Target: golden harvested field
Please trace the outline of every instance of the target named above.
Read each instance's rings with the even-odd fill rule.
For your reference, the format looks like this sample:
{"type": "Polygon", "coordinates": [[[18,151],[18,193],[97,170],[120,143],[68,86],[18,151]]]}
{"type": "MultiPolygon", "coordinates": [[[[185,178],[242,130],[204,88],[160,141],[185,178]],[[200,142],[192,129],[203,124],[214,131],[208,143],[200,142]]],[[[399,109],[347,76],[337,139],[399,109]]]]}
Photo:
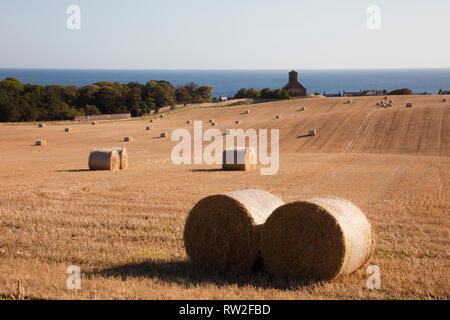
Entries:
{"type": "Polygon", "coordinates": [[[26,299],[351,299],[450,299],[450,217],[450,103],[442,103],[439,96],[392,97],[395,107],[385,109],[374,107],[381,97],[352,98],[353,104],[344,104],[345,98],[323,98],[264,103],[248,106],[196,109],[173,114],[152,124],[146,120],[71,125],[73,132],[64,133],[65,125],[49,125],[42,129],[34,125],[0,125],[0,298],[18,297],[17,284],[19,279],[26,299]],[[366,287],[367,273],[363,270],[329,283],[306,284],[271,276],[263,272],[250,275],[208,273],[196,270],[187,260],[182,241],[184,223],[189,211],[203,196],[254,187],[269,191],[287,201],[332,194],[350,200],[363,210],[372,224],[376,239],[376,248],[370,262],[381,267],[381,290],[369,291],[366,287]],[[208,119],[216,119],[219,129],[233,128],[235,119],[241,121],[241,128],[280,128],[280,171],[274,176],[261,176],[259,170],[248,172],[222,172],[219,166],[195,165],[173,165],[170,159],[171,149],[177,142],[170,142],[170,133],[177,128],[191,128],[185,122],[190,119],[203,121],[204,128],[209,128],[208,119]],[[130,163],[129,170],[112,172],[88,172],[87,162],[90,149],[113,146],[128,148],[130,163]],[[75,264],[82,269],[81,290],[68,290],[66,268],[75,264]],[[37,139],[46,139],[47,147],[33,146],[37,139]],[[315,137],[303,137],[314,127],[319,134],[315,137]],[[159,139],[160,131],[167,131],[169,138],[159,139]],[[133,136],[133,142],[123,142],[124,136],[133,136]],[[414,102],[414,108],[405,108],[405,102],[414,102]],[[302,106],[307,109],[303,112],[295,111],[302,106]],[[147,125],[152,125],[152,131],[146,131],[147,125]],[[251,111],[248,115],[241,114],[247,109],[251,111]]]}

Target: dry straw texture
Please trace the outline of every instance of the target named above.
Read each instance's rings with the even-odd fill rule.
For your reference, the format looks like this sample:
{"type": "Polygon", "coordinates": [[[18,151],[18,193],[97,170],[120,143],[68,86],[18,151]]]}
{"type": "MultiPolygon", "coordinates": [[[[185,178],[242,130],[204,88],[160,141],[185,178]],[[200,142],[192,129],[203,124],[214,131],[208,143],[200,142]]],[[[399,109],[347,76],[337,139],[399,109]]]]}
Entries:
{"type": "Polygon", "coordinates": [[[223,151],[222,164],[222,169],[226,171],[247,171],[251,170],[256,169],[257,163],[257,157],[255,149],[250,147],[246,148],[242,147],[237,147],[233,149],[226,149],[223,151]]]}
{"type": "Polygon", "coordinates": [[[120,156],[116,150],[108,149],[102,150],[92,150],[89,156],[89,170],[118,170],[120,167],[120,156]]]}
{"type": "Polygon", "coordinates": [[[127,148],[107,148],[102,150],[109,151],[115,151],[118,153],[120,162],[119,169],[123,170],[127,169],[129,161],[128,158],[128,153],[127,148]]]}
{"type": "Polygon", "coordinates": [[[188,215],[184,231],[184,242],[187,254],[193,263],[210,268],[224,270],[251,271],[260,261],[260,253],[259,248],[262,225],[273,211],[284,203],[281,199],[266,191],[251,189],[206,197],[197,203],[188,215]]]}
{"type": "Polygon", "coordinates": [[[361,210],[349,201],[330,197],[323,197],[304,201],[299,201],[287,204],[277,209],[267,220],[262,232],[261,251],[264,262],[268,270],[274,273],[305,279],[330,280],[344,274],[349,274],[360,268],[369,260],[372,250],[372,233],[370,224],[361,210]]]}

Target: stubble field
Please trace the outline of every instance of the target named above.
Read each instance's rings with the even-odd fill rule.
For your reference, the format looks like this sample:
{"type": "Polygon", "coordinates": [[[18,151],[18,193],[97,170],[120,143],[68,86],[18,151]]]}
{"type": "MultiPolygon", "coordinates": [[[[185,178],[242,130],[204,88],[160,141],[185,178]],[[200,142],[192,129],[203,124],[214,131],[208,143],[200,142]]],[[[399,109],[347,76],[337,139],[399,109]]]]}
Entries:
{"type": "Polygon", "coordinates": [[[175,113],[153,124],[147,123],[149,119],[91,124],[51,125],[41,129],[33,124],[0,126],[0,262],[0,298],[55,299],[413,299],[450,299],[450,293],[450,216],[450,103],[442,103],[437,96],[392,97],[396,106],[387,109],[375,107],[379,97],[354,98],[351,105],[344,104],[345,98],[308,99],[219,108],[209,107],[175,113]],[[183,245],[183,228],[188,212],[204,196],[247,188],[263,189],[281,197],[285,202],[325,195],[332,195],[351,200],[368,216],[375,234],[376,248],[370,262],[381,269],[381,290],[369,291],[366,286],[367,273],[364,269],[330,283],[304,283],[274,276],[261,271],[255,274],[222,274],[198,270],[189,263],[183,245]],[[262,176],[259,170],[247,172],[223,172],[218,165],[174,165],[169,157],[176,142],[170,142],[170,133],[177,128],[191,128],[185,120],[199,120],[208,129],[208,119],[216,119],[219,129],[233,128],[235,119],[242,122],[241,128],[280,128],[280,168],[276,175],[262,176]],[[91,149],[113,146],[127,147],[131,164],[126,171],[88,172],[87,159],[91,149]],[[81,290],[67,290],[66,285],[66,270],[72,264],[82,269],[81,290]],[[45,147],[34,146],[34,141],[43,138],[48,141],[45,147]],[[319,131],[316,137],[305,136],[312,127],[319,131]],[[159,139],[161,130],[169,133],[169,139],[159,139]],[[122,142],[125,136],[134,136],[134,142],[122,142]],[[414,108],[405,108],[405,102],[414,102],[414,108]],[[73,132],[64,133],[66,126],[72,126],[73,132]],[[153,131],[145,131],[146,125],[152,125],[153,131]],[[306,108],[303,112],[296,111],[301,105],[306,108]],[[251,111],[249,115],[242,114],[247,108],[251,111]]]}

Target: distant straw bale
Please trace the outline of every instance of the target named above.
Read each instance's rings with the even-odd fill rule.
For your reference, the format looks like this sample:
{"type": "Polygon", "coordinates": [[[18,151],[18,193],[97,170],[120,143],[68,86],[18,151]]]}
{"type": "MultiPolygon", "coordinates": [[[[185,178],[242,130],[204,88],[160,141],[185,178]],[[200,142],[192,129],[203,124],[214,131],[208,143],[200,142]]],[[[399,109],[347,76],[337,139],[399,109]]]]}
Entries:
{"type": "Polygon", "coordinates": [[[257,157],[255,149],[250,147],[238,147],[231,149],[226,149],[223,151],[222,164],[222,169],[226,171],[247,171],[254,170],[257,166],[257,157]]]}
{"type": "Polygon", "coordinates": [[[317,134],[317,130],[316,129],[313,129],[309,130],[309,135],[312,136],[316,136],[317,134]]]}
{"type": "Polygon", "coordinates": [[[119,169],[123,170],[127,169],[129,161],[128,158],[128,153],[127,148],[106,148],[101,150],[110,151],[115,151],[118,153],[120,162],[119,169]]]}
{"type": "Polygon", "coordinates": [[[89,156],[89,170],[116,170],[120,169],[120,157],[117,151],[104,149],[105,150],[92,150],[89,156]]]}
{"type": "Polygon", "coordinates": [[[47,144],[46,140],[42,139],[41,140],[37,140],[35,143],[36,146],[46,146],[47,144]]]}
{"type": "Polygon", "coordinates": [[[215,270],[232,270],[249,272],[256,266],[261,264],[260,253],[259,249],[261,229],[266,220],[273,211],[284,203],[281,199],[266,191],[251,189],[210,196],[199,201],[190,212],[186,221],[184,232],[184,242],[187,253],[192,263],[215,270]]]}
{"type": "Polygon", "coordinates": [[[72,128],[68,127],[66,129],[65,127],[65,132],[71,132],[72,130],[72,128]]]}
{"type": "Polygon", "coordinates": [[[166,132],[161,132],[160,134],[160,138],[166,138],[166,132]]]}
{"type": "Polygon", "coordinates": [[[296,201],[277,208],[267,220],[263,228],[261,242],[261,251],[265,266],[269,272],[280,275],[284,275],[303,279],[332,280],[339,276],[352,273],[366,264],[370,258],[373,246],[371,226],[361,210],[349,201],[330,197],[323,197],[302,201],[296,201]]]}

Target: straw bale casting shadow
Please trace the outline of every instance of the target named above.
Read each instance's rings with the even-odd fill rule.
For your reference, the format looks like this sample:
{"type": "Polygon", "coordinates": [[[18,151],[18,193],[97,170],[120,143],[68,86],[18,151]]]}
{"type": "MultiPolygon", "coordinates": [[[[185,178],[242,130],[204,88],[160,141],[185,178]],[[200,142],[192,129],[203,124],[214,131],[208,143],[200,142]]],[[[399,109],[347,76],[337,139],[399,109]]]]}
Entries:
{"type": "Polygon", "coordinates": [[[57,170],[57,172],[62,173],[64,172],[69,173],[75,173],[84,172],[88,172],[91,170],[87,169],[73,169],[71,170],[57,170]]]}
{"type": "Polygon", "coordinates": [[[283,289],[284,290],[292,289],[292,290],[311,285],[318,282],[296,280],[287,278],[275,277],[263,271],[248,273],[226,273],[218,271],[204,270],[187,261],[170,262],[150,260],[142,263],[132,263],[94,271],[86,273],[85,276],[90,278],[94,276],[111,277],[120,278],[124,281],[131,278],[137,278],[158,279],[173,284],[184,285],[182,286],[190,285],[213,284],[220,286],[235,284],[239,286],[246,286],[248,285],[263,288],[283,289]]]}

